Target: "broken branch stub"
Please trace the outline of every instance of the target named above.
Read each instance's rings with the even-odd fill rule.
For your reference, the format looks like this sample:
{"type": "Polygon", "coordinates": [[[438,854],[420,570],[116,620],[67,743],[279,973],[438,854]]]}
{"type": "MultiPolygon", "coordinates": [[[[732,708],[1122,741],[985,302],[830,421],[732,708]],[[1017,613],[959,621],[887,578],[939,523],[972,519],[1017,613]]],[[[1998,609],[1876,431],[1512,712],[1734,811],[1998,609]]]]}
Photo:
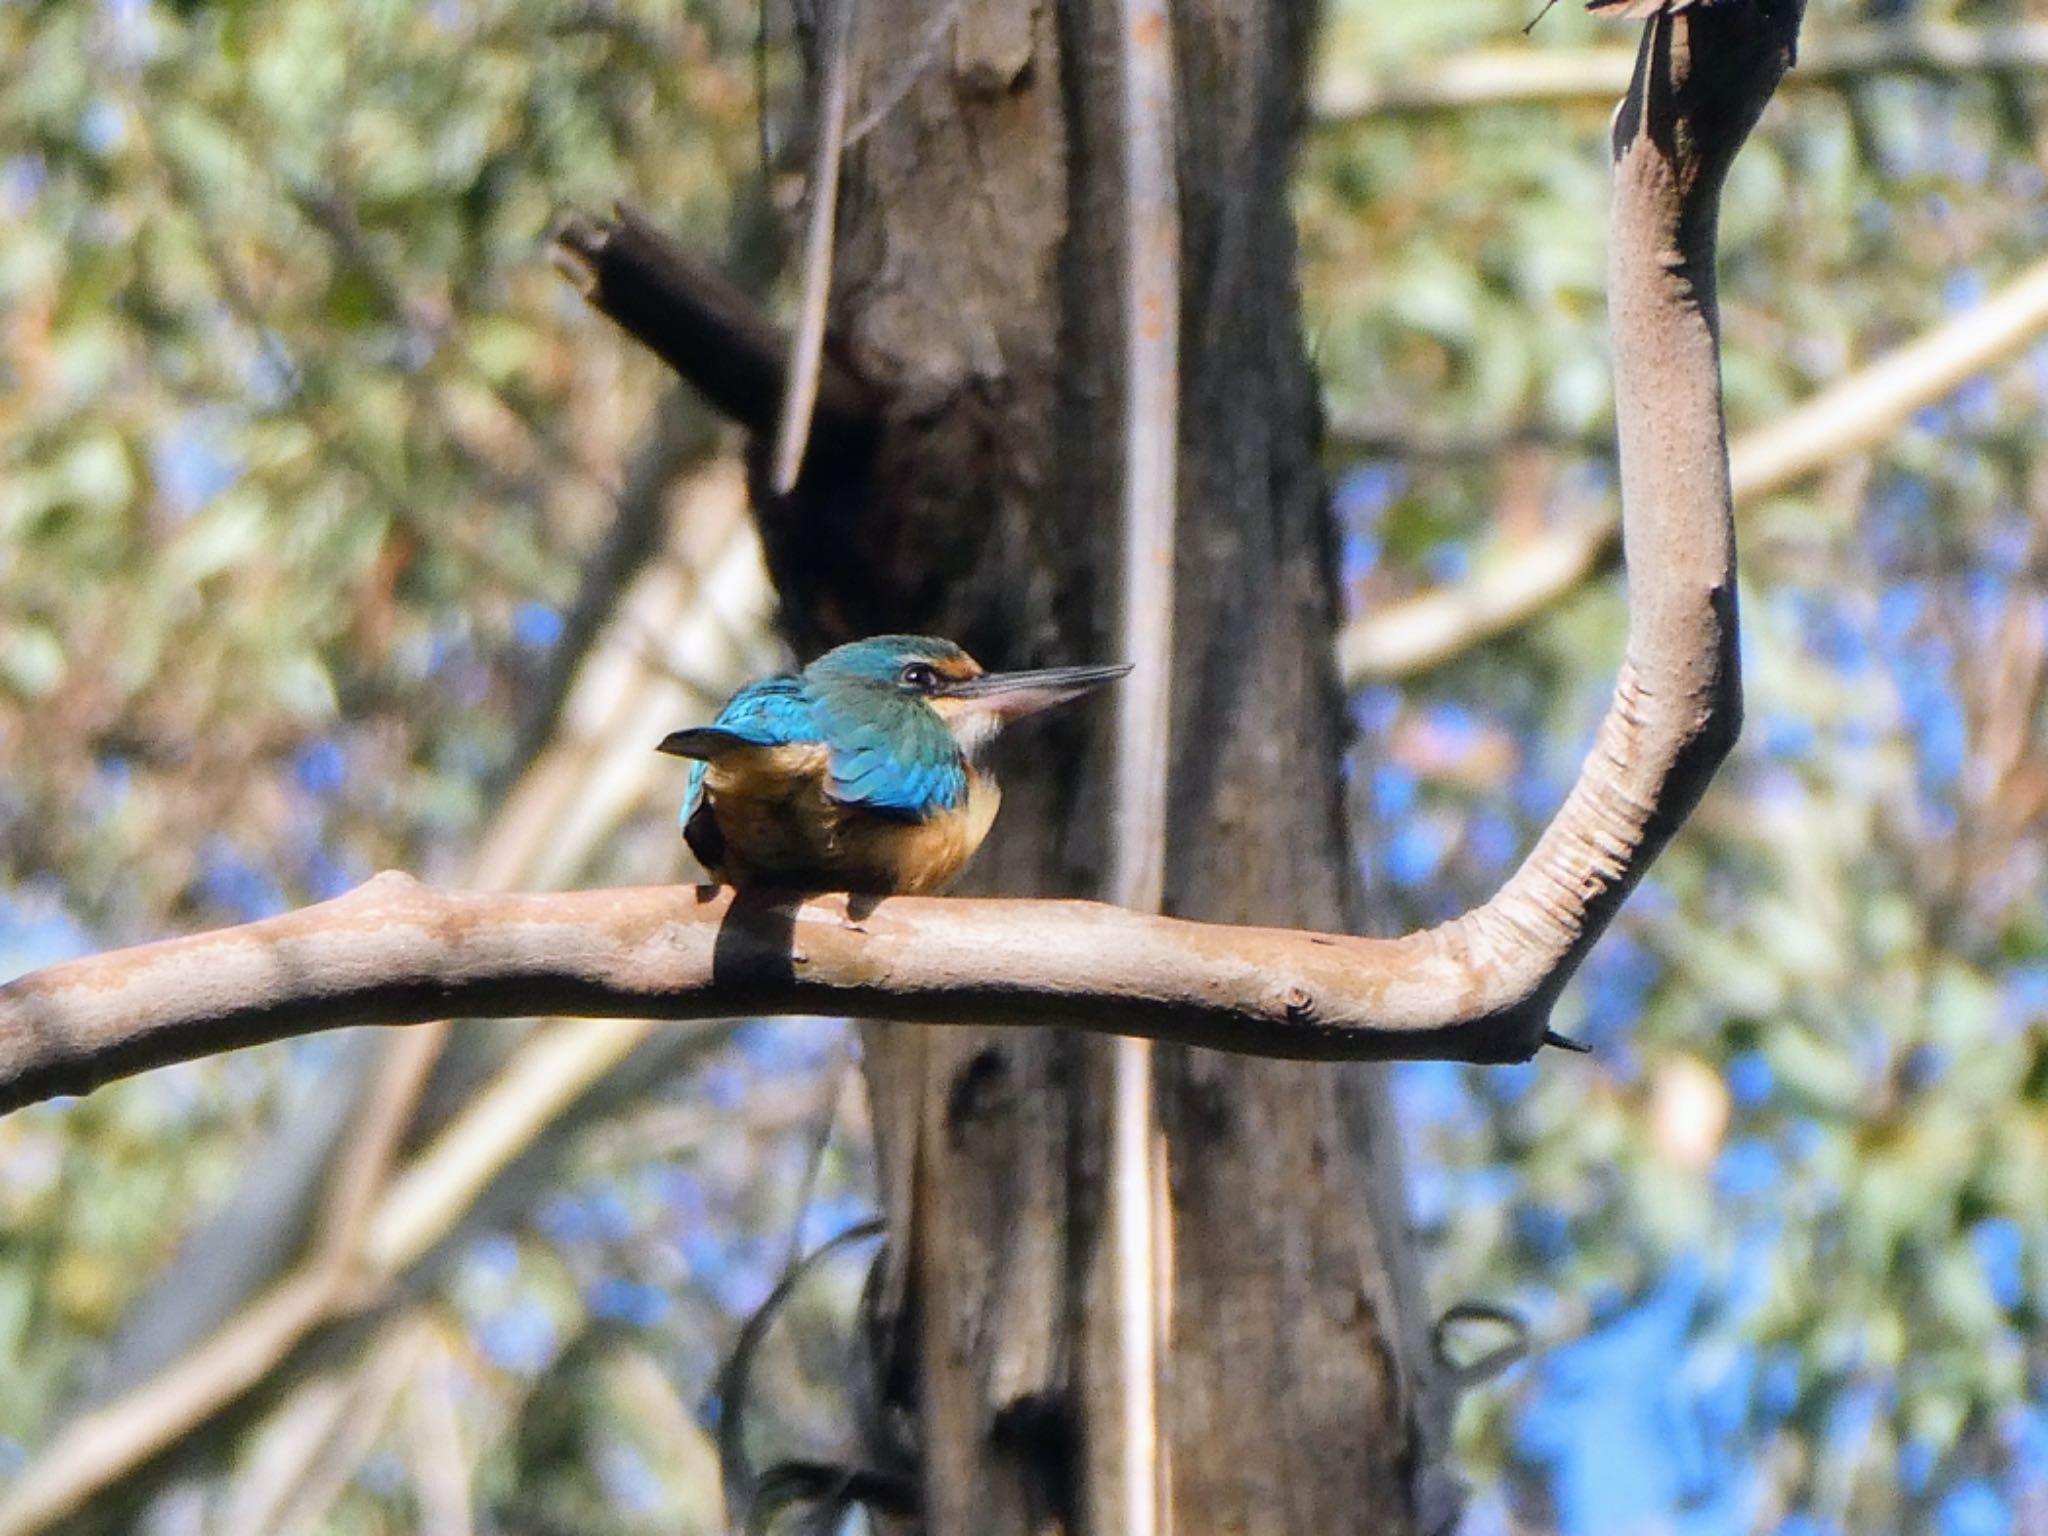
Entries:
{"type": "MultiPolygon", "coordinates": [[[[665,362],[728,419],[764,441],[775,433],[786,388],[791,339],[745,290],[707,260],[658,230],[638,211],[622,206],[607,220],[572,214],[560,224],[552,240],[557,263],[589,302],[665,362]]],[[[879,422],[878,395],[827,342],[817,364],[816,397],[804,460],[806,473],[856,460],[872,446],[879,422]]]]}

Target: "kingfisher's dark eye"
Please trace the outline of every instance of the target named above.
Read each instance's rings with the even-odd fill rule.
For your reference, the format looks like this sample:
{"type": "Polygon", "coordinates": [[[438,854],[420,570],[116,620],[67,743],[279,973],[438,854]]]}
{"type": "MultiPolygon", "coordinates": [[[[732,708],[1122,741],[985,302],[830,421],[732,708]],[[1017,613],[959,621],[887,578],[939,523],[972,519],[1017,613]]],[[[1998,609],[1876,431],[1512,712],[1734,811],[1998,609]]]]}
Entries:
{"type": "Polygon", "coordinates": [[[899,675],[901,686],[910,691],[927,694],[935,692],[939,685],[940,679],[934,668],[924,662],[910,662],[903,667],[899,675]]]}

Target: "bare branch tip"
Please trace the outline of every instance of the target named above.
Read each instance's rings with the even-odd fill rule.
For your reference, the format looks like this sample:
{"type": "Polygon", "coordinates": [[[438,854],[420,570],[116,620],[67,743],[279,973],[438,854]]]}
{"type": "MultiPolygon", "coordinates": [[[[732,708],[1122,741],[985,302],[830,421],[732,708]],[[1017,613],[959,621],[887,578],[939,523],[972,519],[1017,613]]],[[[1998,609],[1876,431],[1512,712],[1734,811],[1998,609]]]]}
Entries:
{"type": "Polygon", "coordinates": [[[587,302],[593,302],[601,287],[599,268],[617,225],[598,221],[580,213],[569,213],[558,221],[549,236],[548,251],[551,262],[587,302]]]}

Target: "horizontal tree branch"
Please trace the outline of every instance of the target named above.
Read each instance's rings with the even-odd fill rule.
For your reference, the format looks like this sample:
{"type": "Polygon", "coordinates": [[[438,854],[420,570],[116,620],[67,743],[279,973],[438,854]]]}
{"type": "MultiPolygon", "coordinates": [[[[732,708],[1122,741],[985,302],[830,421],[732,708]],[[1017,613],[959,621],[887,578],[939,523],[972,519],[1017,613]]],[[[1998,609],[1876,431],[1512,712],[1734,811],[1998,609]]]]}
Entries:
{"type": "Polygon", "coordinates": [[[1473,977],[1458,945],[1435,932],[1388,940],[1199,924],[1086,902],[899,898],[869,903],[681,886],[520,895],[440,891],[390,872],[335,900],[253,923],[68,962],[0,987],[0,1110],[93,1087],[135,1071],[349,1023],[414,1024],[451,1016],[571,1015],[684,1019],[760,1014],[875,1015],[916,1021],[1075,1026],[1284,1058],[1351,1059],[1445,1056],[1482,1062],[1522,1059],[1539,1045],[1548,998],[1473,977]]]}
{"type": "MultiPolygon", "coordinates": [[[[1608,101],[1628,89],[1636,54],[1629,48],[1548,49],[1527,47],[1487,49],[1405,66],[1383,74],[1335,65],[1326,69],[1314,92],[1313,113],[1319,126],[1337,128],[1377,118],[1430,115],[1482,107],[1608,101]]],[[[1942,76],[2015,74],[2048,72],[2048,26],[2033,24],[1996,28],[1930,24],[1860,27],[1808,40],[1789,83],[1805,87],[1829,86],[1884,73],[1942,76]]]]}

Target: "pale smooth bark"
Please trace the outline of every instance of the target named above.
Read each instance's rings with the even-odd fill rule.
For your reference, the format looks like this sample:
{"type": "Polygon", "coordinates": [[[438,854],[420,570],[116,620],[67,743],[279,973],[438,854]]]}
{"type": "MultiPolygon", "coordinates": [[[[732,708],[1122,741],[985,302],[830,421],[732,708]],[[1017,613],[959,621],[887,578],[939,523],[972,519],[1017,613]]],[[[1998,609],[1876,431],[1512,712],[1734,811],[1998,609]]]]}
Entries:
{"type": "Polygon", "coordinates": [[[907,1020],[1014,1025],[1054,1023],[1282,1058],[1361,1060],[1432,1056],[1481,1061],[1521,1059],[1540,1042],[1543,1022],[1530,997],[1498,993],[1481,965],[1440,930],[1392,940],[1186,922],[1089,902],[897,898],[870,905],[841,896],[739,897],[724,887],[656,887],[539,894],[440,891],[388,872],[341,898],[267,920],[67,962],[0,987],[0,1109],[91,1088],[134,1071],[346,1024],[416,1024],[457,1016],[516,1017],[551,1015],[683,1019],[769,1014],[884,1015],[907,1020]]]}

